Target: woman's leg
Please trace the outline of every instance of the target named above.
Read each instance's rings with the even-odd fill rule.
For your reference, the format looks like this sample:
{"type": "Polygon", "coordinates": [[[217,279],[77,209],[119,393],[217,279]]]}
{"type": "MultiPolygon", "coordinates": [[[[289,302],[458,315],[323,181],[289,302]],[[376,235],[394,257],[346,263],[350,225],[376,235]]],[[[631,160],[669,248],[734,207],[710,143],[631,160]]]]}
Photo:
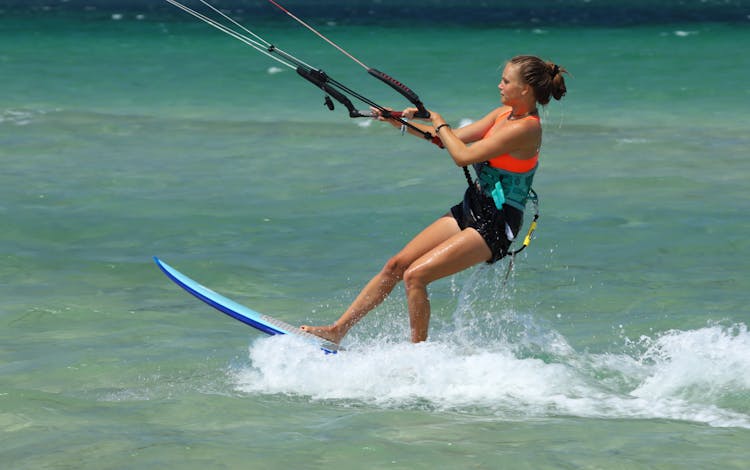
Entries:
{"type": "Polygon", "coordinates": [[[403,276],[405,286],[410,317],[411,335],[412,342],[421,342],[427,340],[430,316],[430,304],[427,289],[428,284],[438,279],[457,273],[477,264],[488,260],[492,255],[491,251],[482,237],[476,230],[469,228],[449,238],[413,262],[405,272],[403,276]]]}
{"type": "Polygon", "coordinates": [[[413,262],[435,247],[461,232],[455,219],[447,214],[431,224],[415,237],[396,255],[389,260],[378,274],[369,281],[354,301],[339,319],[333,324],[328,326],[316,327],[304,325],[300,329],[334,342],[338,343],[352,327],[370,311],[381,303],[392,291],[395,286],[402,280],[404,273],[413,262]]]}

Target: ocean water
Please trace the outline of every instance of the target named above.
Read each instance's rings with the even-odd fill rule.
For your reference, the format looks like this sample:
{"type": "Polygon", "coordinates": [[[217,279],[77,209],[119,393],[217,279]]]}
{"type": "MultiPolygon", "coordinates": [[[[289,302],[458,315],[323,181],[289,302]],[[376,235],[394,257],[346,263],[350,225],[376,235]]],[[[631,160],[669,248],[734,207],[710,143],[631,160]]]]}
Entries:
{"type": "MultiPolygon", "coordinates": [[[[460,198],[465,181],[444,152],[383,125],[325,110],[321,92],[248,47],[186,16],[154,17],[129,13],[111,15],[11,15],[0,18],[0,215],[0,458],[3,468],[486,468],[531,469],[748,468],[750,433],[750,220],[748,216],[750,60],[740,49],[750,38],[747,25],[691,22],[627,26],[408,27],[326,23],[320,29],[367,64],[394,75],[455,124],[476,118],[498,104],[497,81],[503,62],[516,54],[533,52],[570,69],[568,97],[544,110],[545,141],[535,186],[542,200],[537,235],[505,283],[506,262],[478,267],[432,285],[433,318],[428,343],[409,345],[407,313],[402,289],[358,325],[343,342],[346,352],[329,356],[287,337],[267,337],[193,300],[162,275],[150,259],[155,254],[212,289],[291,323],[326,323],[335,320],[361,287],[410,237],[460,198]]],[[[382,104],[399,108],[407,103],[348,59],[292,22],[244,19],[259,34],[382,104]]]]}

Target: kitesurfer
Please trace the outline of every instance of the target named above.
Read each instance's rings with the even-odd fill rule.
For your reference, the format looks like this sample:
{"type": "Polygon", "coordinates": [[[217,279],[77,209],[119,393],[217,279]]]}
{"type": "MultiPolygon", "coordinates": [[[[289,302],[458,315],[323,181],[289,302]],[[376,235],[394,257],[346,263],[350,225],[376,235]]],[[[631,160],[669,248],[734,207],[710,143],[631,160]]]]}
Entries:
{"type": "MultiPolygon", "coordinates": [[[[412,123],[407,132],[422,138],[426,131],[438,137],[457,166],[474,165],[478,178],[467,189],[462,202],[456,205],[417,235],[370,280],[350,306],[336,322],[327,326],[301,326],[303,330],[336,343],[361,319],[384,300],[400,281],[404,281],[410,319],[411,341],[416,343],[427,340],[430,315],[430,305],[427,289],[428,284],[483,262],[493,263],[505,256],[511,243],[521,228],[524,209],[538,165],[539,152],[542,141],[542,129],[538,108],[548,104],[551,98],[559,100],[566,94],[564,68],[534,56],[515,56],[505,64],[499,86],[502,105],[475,122],[454,130],[439,113],[429,109],[429,125],[412,123]]],[[[375,116],[400,128],[402,124],[388,117],[381,110],[373,109],[375,116]]],[[[402,116],[411,120],[418,108],[406,108],[402,116]]]]}

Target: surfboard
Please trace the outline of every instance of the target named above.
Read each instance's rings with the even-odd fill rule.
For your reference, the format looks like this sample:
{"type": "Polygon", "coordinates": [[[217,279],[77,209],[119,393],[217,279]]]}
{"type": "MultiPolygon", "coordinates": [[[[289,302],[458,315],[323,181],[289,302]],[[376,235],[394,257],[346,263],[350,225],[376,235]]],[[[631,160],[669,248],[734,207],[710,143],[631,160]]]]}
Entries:
{"type": "Polygon", "coordinates": [[[154,257],[154,261],[164,274],[176,284],[190,294],[207,304],[225,314],[268,335],[277,335],[286,334],[296,336],[314,344],[327,353],[336,353],[340,349],[338,345],[306,332],[296,327],[274,317],[260,313],[236,302],[204,286],[162,261],[158,257],[154,257]]]}

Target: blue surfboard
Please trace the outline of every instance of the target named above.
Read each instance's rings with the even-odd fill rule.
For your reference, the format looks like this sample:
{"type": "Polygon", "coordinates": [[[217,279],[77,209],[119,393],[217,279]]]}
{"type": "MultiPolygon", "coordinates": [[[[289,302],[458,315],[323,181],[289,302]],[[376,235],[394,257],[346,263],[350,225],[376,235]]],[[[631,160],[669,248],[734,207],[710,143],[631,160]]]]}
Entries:
{"type": "Polygon", "coordinates": [[[306,332],[298,328],[268,315],[264,315],[219,294],[195,281],[162,261],[158,257],[154,257],[154,261],[167,277],[183,289],[205,303],[235,319],[269,335],[289,334],[302,338],[318,346],[327,353],[335,353],[340,349],[338,345],[306,332]]]}

